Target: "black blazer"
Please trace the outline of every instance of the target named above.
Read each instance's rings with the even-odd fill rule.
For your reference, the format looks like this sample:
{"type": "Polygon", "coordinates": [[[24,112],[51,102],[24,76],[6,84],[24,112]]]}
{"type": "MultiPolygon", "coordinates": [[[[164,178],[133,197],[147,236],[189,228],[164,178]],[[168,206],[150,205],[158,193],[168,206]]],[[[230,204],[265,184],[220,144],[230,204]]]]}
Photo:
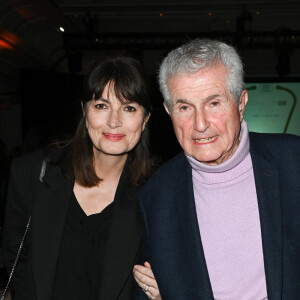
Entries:
{"type": "MultiPolygon", "coordinates": [[[[14,276],[13,285],[15,292],[15,300],[52,300],[58,257],[65,224],[74,183],[64,177],[59,166],[47,164],[45,175],[40,177],[41,168],[44,157],[42,153],[38,152],[17,159],[13,162],[9,187],[5,225],[4,230],[4,255],[8,273],[11,270],[29,215],[33,217],[21,256],[14,276]]],[[[106,255],[104,259],[101,299],[106,300],[127,300],[132,299],[132,286],[134,281],[132,273],[133,265],[137,262],[140,249],[141,223],[139,213],[136,187],[130,184],[128,170],[123,170],[115,197],[118,201],[113,216],[106,248],[106,255]]]]}
{"type": "MultiPolygon", "coordinates": [[[[145,227],[142,239],[142,248],[141,261],[148,260],[151,264],[160,289],[163,300],[208,300],[213,299],[213,294],[205,260],[198,224],[193,192],[192,171],[185,155],[181,153],[158,170],[140,191],[140,204],[145,227]]],[[[253,164],[260,218],[267,291],[269,300],[284,300],[299,299],[300,295],[300,138],[292,135],[260,134],[250,134],[250,152],[253,164]]],[[[148,299],[141,290],[136,289],[136,299],[148,299]]]]}

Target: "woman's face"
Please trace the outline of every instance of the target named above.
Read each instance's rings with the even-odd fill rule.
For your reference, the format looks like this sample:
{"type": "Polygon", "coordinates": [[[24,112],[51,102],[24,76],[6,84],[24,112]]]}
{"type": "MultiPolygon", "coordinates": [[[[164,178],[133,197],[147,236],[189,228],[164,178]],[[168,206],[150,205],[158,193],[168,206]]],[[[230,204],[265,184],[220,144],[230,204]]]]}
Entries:
{"type": "Polygon", "coordinates": [[[113,83],[106,85],[101,98],[97,100],[92,100],[87,103],[86,110],[86,126],[91,140],[93,144],[95,155],[102,153],[108,155],[123,155],[127,153],[135,147],[139,141],[142,133],[149,118],[149,115],[145,117],[144,114],[144,108],[135,102],[125,101],[122,103],[115,95],[113,83]]]}

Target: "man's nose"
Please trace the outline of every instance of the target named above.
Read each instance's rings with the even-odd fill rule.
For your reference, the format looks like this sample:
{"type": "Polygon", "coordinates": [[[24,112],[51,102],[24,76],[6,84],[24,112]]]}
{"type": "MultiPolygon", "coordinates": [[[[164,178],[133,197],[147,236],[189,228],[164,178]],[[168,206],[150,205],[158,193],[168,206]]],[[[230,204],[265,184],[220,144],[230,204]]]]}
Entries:
{"type": "Polygon", "coordinates": [[[198,109],[195,114],[195,129],[200,132],[205,132],[209,125],[208,125],[209,123],[207,117],[208,117],[207,114],[204,109],[198,109]]]}
{"type": "Polygon", "coordinates": [[[122,126],[122,122],[119,114],[119,111],[115,110],[112,110],[109,115],[106,123],[110,128],[114,129],[118,127],[122,126]]]}

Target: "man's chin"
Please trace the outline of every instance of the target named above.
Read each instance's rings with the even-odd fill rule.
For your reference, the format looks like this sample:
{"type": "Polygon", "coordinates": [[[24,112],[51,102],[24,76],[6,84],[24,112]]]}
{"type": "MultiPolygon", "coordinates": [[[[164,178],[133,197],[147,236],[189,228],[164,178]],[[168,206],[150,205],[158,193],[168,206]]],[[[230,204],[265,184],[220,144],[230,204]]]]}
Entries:
{"type": "Polygon", "coordinates": [[[210,166],[217,165],[218,165],[222,162],[219,162],[220,158],[219,156],[214,156],[210,154],[206,155],[202,154],[201,155],[197,154],[187,154],[190,156],[201,163],[208,165],[212,165],[210,166]]]}

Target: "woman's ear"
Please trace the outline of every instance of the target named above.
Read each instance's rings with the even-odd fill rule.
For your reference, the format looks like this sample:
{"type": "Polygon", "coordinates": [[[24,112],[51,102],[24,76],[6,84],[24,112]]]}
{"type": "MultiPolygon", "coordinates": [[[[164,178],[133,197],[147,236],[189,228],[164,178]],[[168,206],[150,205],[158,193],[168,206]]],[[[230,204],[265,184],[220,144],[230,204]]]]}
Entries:
{"type": "Polygon", "coordinates": [[[150,111],[144,118],[142,130],[143,132],[145,128],[147,123],[148,122],[151,115],[150,111]]]}
{"type": "Polygon", "coordinates": [[[88,119],[86,113],[87,103],[85,104],[84,105],[82,101],[81,103],[82,113],[83,118],[85,122],[86,127],[87,129],[89,128],[89,124],[88,119]]]}
{"type": "Polygon", "coordinates": [[[81,102],[81,107],[83,116],[85,119],[85,113],[86,115],[84,105],[82,101],[81,102]]]}

